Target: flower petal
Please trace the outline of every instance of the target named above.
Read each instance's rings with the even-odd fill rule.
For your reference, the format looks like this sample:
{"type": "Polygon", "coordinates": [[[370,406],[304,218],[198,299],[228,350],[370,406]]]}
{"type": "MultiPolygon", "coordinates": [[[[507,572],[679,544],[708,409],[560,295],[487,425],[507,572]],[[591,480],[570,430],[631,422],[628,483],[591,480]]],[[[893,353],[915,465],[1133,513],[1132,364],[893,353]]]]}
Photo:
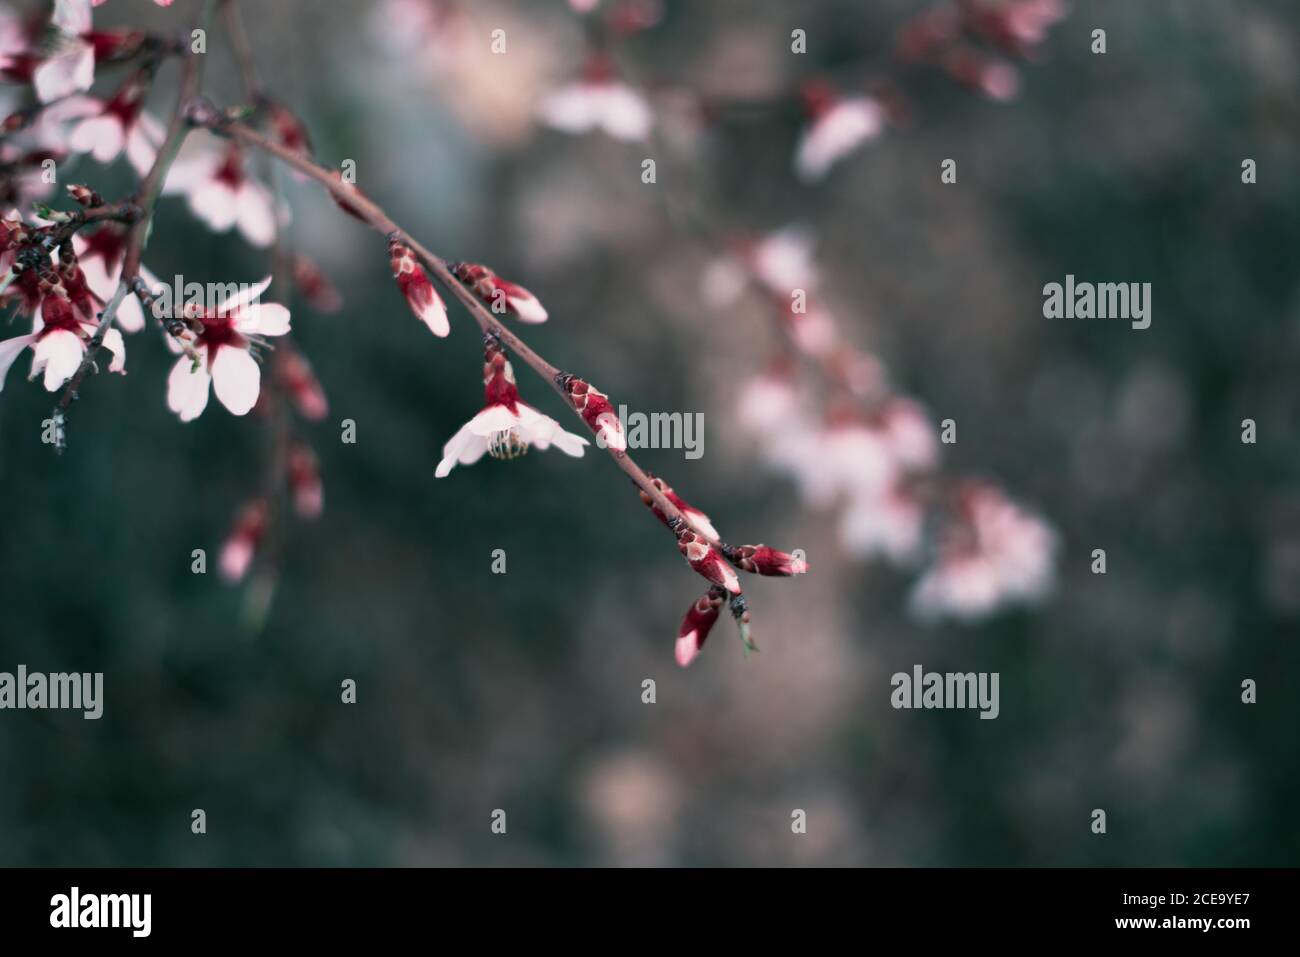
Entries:
{"type": "Polygon", "coordinates": [[[218,346],[212,365],[211,372],[214,392],[221,402],[233,415],[243,415],[250,411],[256,403],[260,390],[260,366],[247,350],[232,346],[218,346]]]}
{"type": "Polygon", "coordinates": [[[205,362],[200,362],[197,369],[193,369],[190,357],[182,356],[173,367],[168,379],[168,393],[167,400],[169,408],[180,416],[181,421],[188,422],[198,417],[204,409],[208,401],[210,379],[205,362]]]}
{"type": "Polygon", "coordinates": [[[0,341],[0,391],[3,390],[4,381],[10,367],[22,350],[31,345],[35,339],[35,335],[26,335],[0,341]]]}
{"type": "Polygon", "coordinates": [[[44,385],[47,391],[56,391],[75,373],[80,364],[85,352],[84,342],[74,333],[65,329],[55,329],[39,339],[33,348],[34,355],[33,374],[43,368],[44,372],[44,385]]]}

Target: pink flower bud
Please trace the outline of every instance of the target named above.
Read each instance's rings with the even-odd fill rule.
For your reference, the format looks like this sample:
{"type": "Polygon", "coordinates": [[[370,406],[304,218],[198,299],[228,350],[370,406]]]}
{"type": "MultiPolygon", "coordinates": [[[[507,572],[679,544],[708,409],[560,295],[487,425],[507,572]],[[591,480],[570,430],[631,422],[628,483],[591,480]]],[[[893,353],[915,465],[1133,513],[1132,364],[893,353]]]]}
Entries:
{"type": "Polygon", "coordinates": [[[293,281],[304,298],[311,306],[321,312],[330,313],[337,312],[342,306],[342,298],[337,288],[313,260],[299,253],[293,260],[293,281]]]}
{"type": "Polygon", "coordinates": [[[684,528],[678,535],[679,549],[693,569],[707,580],[733,594],[741,594],[741,587],[737,576],[720,551],[701,536],[684,528]]]}
{"type": "Polygon", "coordinates": [[[257,499],[245,506],[222,546],[219,561],[220,574],[229,582],[237,583],[246,576],[259,545],[265,533],[269,508],[265,500],[257,499]]]}
{"type": "Polygon", "coordinates": [[[450,267],[455,275],[463,282],[496,313],[510,312],[523,322],[538,323],[546,321],[548,315],[545,309],[533,294],[521,286],[502,279],[486,266],[469,263],[453,263],[450,267]]]}
{"type": "Polygon", "coordinates": [[[607,396],[577,377],[570,374],[560,376],[560,384],[573,406],[603,442],[605,447],[620,451],[626,450],[626,442],[621,423],[607,396]]]}
{"type": "Polygon", "coordinates": [[[760,544],[756,546],[746,545],[728,550],[728,556],[735,565],[748,572],[768,576],[790,576],[807,573],[807,561],[800,555],[793,555],[760,544]]]}
{"type": "Polygon", "coordinates": [[[277,351],[275,363],[276,375],[292,399],[299,412],[304,418],[314,421],[321,421],[328,413],[328,401],[321,385],[308,362],[300,353],[289,348],[277,351]]]}
{"type": "Polygon", "coordinates": [[[291,448],[288,457],[287,467],[289,488],[292,494],[295,510],[300,517],[307,520],[313,520],[319,517],[323,510],[323,488],[317,458],[310,448],[304,444],[298,443],[291,448]]]}
{"type": "Polygon", "coordinates": [[[389,243],[390,260],[394,277],[414,314],[424,322],[435,336],[446,337],[450,330],[445,305],[435,289],[422,266],[418,263],[414,251],[394,237],[389,243]]]}
{"type": "Polygon", "coordinates": [[[675,647],[676,660],[680,666],[687,667],[699,653],[719,615],[722,602],[721,595],[711,591],[696,600],[686,614],[680,626],[675,647]]]}
{"type": "MultiPolygon", "coordinates": [[[[675,493],[669,485],[657,476],[649,475],[652,483],[678,510],[692,525],[697,530],[716,545],[720,537],[707,515],[692,506],[675,493]]],[[[654,503],[654,499],[642,490],[639,497],[665,525],[669,525],[669,517],[654,503]]]]}

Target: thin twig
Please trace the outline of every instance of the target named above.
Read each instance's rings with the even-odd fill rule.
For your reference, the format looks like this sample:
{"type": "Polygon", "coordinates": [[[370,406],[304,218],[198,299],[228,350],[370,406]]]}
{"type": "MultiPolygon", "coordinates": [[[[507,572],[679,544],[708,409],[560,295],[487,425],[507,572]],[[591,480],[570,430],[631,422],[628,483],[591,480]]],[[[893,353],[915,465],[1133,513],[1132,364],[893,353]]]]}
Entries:
{"type": "MultiPolygon", "coordinates": [[[[496,318],[469,289],[456,279],[445,261],[428,249],[395,222],[381,207],[341,180],[336,174],[274,141],[242,123],[228,119],[207,103],[190,112],[191,122],[264,151],[320,183],[350,211],[354,211],[370,227],[387,237],[395,237],[413,249],[443,286],[462,303],[474,318],[483,333],[493,335],[528,365],[556,391],[575,415],[582,416],[573,406],[558,380],[563,371],[544,359],[515,333],[496,318]]],[[[710,538],[687,518],[660,490],[626,451],[606,446],[607,450],[616,463],[674,525],[691,529],[705,538],[710,538]]],[[[588,424],[593,434],[600,434],[588,424]]]]}

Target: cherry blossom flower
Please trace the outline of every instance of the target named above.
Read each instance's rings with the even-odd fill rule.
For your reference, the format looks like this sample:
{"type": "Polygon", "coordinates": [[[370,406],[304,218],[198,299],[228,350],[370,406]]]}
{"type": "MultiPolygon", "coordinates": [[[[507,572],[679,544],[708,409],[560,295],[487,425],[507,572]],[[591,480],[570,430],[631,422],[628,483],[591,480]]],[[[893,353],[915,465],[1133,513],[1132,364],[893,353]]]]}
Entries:
{"type": "Polygon", "coordinates": [[[236,143],[221,144],[212,137],[206,139],[191,135],[167,177],[164,194],[184,194],[192,212],[215,232],[224,233],[235,227],[252,246],[264,248],[272,244],[276,234],[276,208],[273,195],[267,187],[246,172],[243,151],[236,143]]]}
{"type": "Polygon", "coordinates": [[[455,275],[468,285],[482,299],[487,303],[494,313],[510,312],[523,322],[534,324],[546,321],[548,317],[547,311],[533,294],[521,286],[502,279],[486,266],[469,263],[453,263],[450,267],[455,275]]]}
{"type": "Polygon", "coordinates": [[[884,127],[885,111],[877,101],[865,96],[840,97],[823,84],[811,84],[805,91],[805,102],[811,117],[810,123],[801,136],[796,153],[795,168],[800,178],[810,181],[822,178],[834,164],[848,155],[864,143],[877,137],[884,127]]]}
{"type": "MultiPolygon", "coordinates": [[[[105,222],[97,227],[74,234],[73,247],[86,286],[99,302],[96,311],[113,296],[120,280],[127,244],[127,233],[120,225],[105,222]]],[[[116,322],[124,331],[134,333],[145,326],[144,310],[136,296],[128,295],[120,302],[115,318],[116,322]]],[[[141,264],[139,274],[149,287],[156,287],[159,281],[141,264]]]]}
{"type": "Polygon", "coordinates": [[[139,175],[144,176],[153,164],[157,151],[166,134],[160,122],[143,110],[144,98],[148,91],[148,72],[140,71],[129,78],[111,99],[98,104],[99,112],[80,121],[73,129],[68,141],[69,148],[76,153],[91,153],[97,162],[106,164],[112,162],[125,150],[128,160],[139,175]]]}
{"type": "Polygon", "coordinates": [[[678,533],[679,549],[693,569],[707,580],[733,594],[739,595],[742,591],[738,577],[721,552],[703,537],[683,527],[678,533]]]}
{"type": "Polygon", "coordinates": [[[736,547],[729,550],[726,555],[735,565],[745,571],[766,576],[777,576],[784,577],[805,574],[808,568],[806,560],[801,554],[789,554],[761,544],[754,546],[748,545],[736,547]]]}
{"type": "Polygon", "coordinates": [[[237,583],[246,576],[266,531],[269,511],[267,502],[263,499],[257,499],[245,506],[239,515],[232,529],[222,545],[219,558],[219,570],[223,578],[230,583],[237,583]]]}
{"type": "Polygon", "coordinates": [[[653,123],[653,114],[645,98],[614,75],[612,66],[605,57],[596,57],[591,60],[580,79],[558,89],[544,99],[539,110],[540,118],[548,125],[563,132],[577,134],[599,129],[615,139],[629,142],[643,140],[648,134],[653,123]]]}
{"type": "Polygon", "coordinates": [[[573,406],[596,434],[601,447],[622,451],[626,449],[626,440],[621,423],[606,395],[572,374],[566,374],[561,377],[561,385],[573,406]]]}
{"type": "MultiPolygon", "coordinates": [[[[33,333],[0,342],[0,390],[9,368],[24,348],[31,347],[33,354],[31,377],[43,374],[44,387],[53,393],[74,375],[85,356],[87,345],[97,330],[97,323],[80,320],[70,300],[60,295],[46,295],[36,313],[33,333]]],[[[117,329],[108,329],[101,343],[114,355],[108,368],[110,372],[124,372],[125,349],[121,334],[117,329]]]]}
{"type": "Polygon", "coordinates": [[[709,593],[697,599],[688,610],[679,628],[675,646],[675,655],[677,663],[682,667],[687,667],[699,653],[719,615],[723,599],[720,591],[711,590],[709,593]]]}
{"type": "Polygon", "coordinates": [[[864,492],[851,496],[840,518],[838,529],[840,542],[848,554],[860,558],[867,558],[880,554],[899,566],[914,563],[920,552],[924,539],[925,511],[921,502],[896,484],[873,493],[864,492]]]}
{"type": "Polygon", "coordinates": [[[795,288],[810,291],[818,285],[819,276],[812,259],[813,238],[809,231],[799,226],[789,226],[764,236],[756,242],[740,244],[735,252],[717,258],[708,265],[702,278],[702,287],[705,301],[716,308],[728,307],[737,300],[751,279],[758,282],[780,297],[789,297],[795,288]]]}
{"type": "Polygon", "coordinates": [[[553,445],[570,456],[582,457],[588,444],[586,439],[563,430],[556,421],[519,400],[512,367],[498,343],[490,339],[485,346],[484,378],[486,405],[443,446],[443,457],[434,474],[444,478],[457,464],[470,466],[486,454],[499,459],[511,459],[525,454],[531,446],[543,450],[553,445]]]}
{"type": "Polygon", "coordinates": [[[1008,603],[1033,603],[1047,596],[1053,584],[1056,535],[1048,525],[1008,500],[1000,490],[988,484],[972,483],[959,493],[958,517],[940,546],[938,559],[917,583],[911,596],[911,607],[923,619],[936,619],[946,615],[965,620],[981,617],[1008,603]]]}
{"type": "MultiPolygon", "coordinates": [[[[272,281],[270,276],[211,310],[187,309],[186,321],[191,327],[183,336],[198,356],[197,364],[187,355],[178,360],[168,379],[168,406],[185,423],[197,418],[207,405],[210,385],[221,403],[234,415],[245,415],[256,404],[260,391],[260,367],[251,350],[263,337],[284,335],[290,331],[290,313],[285,306],[275,303],[258,303],[257,299],[272,281]]],[[[169,337],[168,344],[177,350],[181,349],[169,337]]]]}
{"type": "Polygon", "coordinates": [[[413,250],[395,237],[389,241],[390,261],[393,275],[411,310],[430,330],[436,337],[445,337],[451,332],[445,305],[422,266],[418,262],[413,250]]]}

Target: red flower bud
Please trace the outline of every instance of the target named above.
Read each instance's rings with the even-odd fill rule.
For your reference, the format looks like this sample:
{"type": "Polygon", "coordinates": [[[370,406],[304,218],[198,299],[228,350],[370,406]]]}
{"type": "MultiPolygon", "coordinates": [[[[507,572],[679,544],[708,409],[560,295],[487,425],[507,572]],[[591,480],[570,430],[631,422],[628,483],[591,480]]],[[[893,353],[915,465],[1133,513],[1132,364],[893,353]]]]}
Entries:
{"type": "Polygon", "coordinates": [[[67,191],[75,202],[84,207],[95,207],[105,205],[102,197],[94,190],[84,184],[72,184],[67,187],[67,191]]]}
{"type": "Polygon", "coordinates": [[[342,306],[342,298],[337,288],[315,262],[305,255],[297,254],[293,260],[293,280],[299,291],[307,302],[318,311],[329,313],[337,312],[342,306]]]}
{"type": "Polygon", "coordinates": [[[321,385],[307,360],[298,352],[290,348],[282,348],[276,352],[275,368],[277,377],[292,399],[299,412],[303,417],[313,421],[321,421],[328,413],[328,401],[321,385]]]}
{"type": "Polygon", "coordinates": [[[530,323],[540,323],[548,318],[547,312],[534,295],[523,287],[502,279],[486,266],[469,263],[453,263],[448,266],[456,276],[469,286],[474,293],[485,302],[494,313],[510,312],[522,321],[530,323]]]}
{"type": "Polygon", "coordinates": [[[450,329],[445,306],[422,266],[418,262],[413,250],[395,237],[389,241],[390,260],[394,277],[413,312],[425,323],[433,334],[439,337],[448,336],[450,329]]]}
{"type": "MultiPolygon", "coordinates": [[[[653,485],[676,507],[695,529],[702,533],[715,544],[720,541],[720,537],[706,514],[691,506],[660,478],[653,475],[648,475],[653,485]]],[[[669,518],[647,492],[641,491],[640,498],[665,525],[669,525],[669,518]]]]}
{"type": "Polygon", "coordinates": [[[607,396],[577,377],[570,374],[560,376],[560,384],[571,403],[606,447],[621,451],[626,449],[626,439],[623,433],[622,425],[607,396]]]}
{"type": "Polygon", "coordinates": [[[298,443],[291,447],[287,461],[288,482],[293,498],[295,510],[302,519],[312,520],[318,518],[323,510],[323,487],[317,459],[312,450],[304,444],[298,443]]]}
{"type": "Polygon", "coordinates": [[[760,544],[756,546],[746,545],[728,550],[728,556],[735,565],[748,572],[768,576],[789,576],[803,574],[807,571],[807,563],[803,555],[793,555],[760,544]]]}
{"type": "Polygon", "coordinates": [[[741,587],[737,576],[720,551],[701,536],[684,528],[678,535],[679,549],[693,569],[707,580],[733,594],[741,594],[741,587]]]}
{"type": "Polygon", "coordinates": [[[680,666],[687,667],[700,651],[711,629],[718,619],[722,601],[721,595],[712,590],[695,601],[686,614],[679,628],[675,649],[676,660],[680,666]]]}
{"type": "Polygon", "coordinates": [[[243,579],[248,572],[257,549],[265,534],[269,507],[264,499],[257,499],[245,506],[222,546],[219,562],[221,575],[228,581],[234,583],[243,579]]]}

